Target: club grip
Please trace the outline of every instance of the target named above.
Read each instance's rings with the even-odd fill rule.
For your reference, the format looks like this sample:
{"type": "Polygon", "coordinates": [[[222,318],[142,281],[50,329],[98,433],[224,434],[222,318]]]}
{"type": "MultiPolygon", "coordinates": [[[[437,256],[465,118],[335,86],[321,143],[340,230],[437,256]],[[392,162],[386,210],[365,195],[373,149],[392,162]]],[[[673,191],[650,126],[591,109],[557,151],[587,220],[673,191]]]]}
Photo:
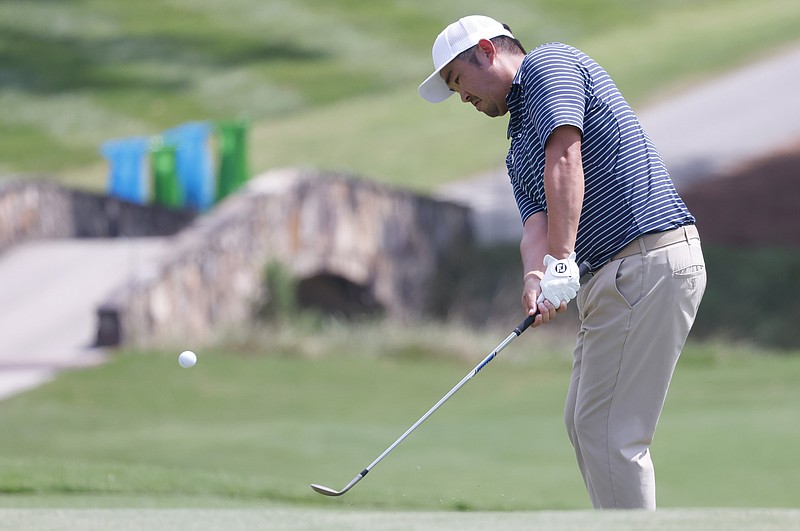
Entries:
{"type": "MultiPolygon", "coordinates": [[[[514,329],[514,333],[518,336],[520,335],[528,328],[532,325],[539,310],[533,314],[528,316],[514,329]]],[[[583,262],[579,267],[579,276],[582,277],[590,271],[590,266],[588,262],[583,262]]]]}

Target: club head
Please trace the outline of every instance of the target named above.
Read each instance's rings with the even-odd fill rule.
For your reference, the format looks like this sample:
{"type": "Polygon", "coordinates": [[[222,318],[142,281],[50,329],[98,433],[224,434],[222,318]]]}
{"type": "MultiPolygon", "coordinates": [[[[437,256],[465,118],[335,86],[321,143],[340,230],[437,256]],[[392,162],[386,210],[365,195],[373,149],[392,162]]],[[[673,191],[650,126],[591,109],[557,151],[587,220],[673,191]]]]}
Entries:
{"type": "Polygon", "coordinates": [[[327,496],[334,497],[341,496],[345,491],[337,491],[321,485],[315,484],[310,484],[311,488],[318,493],[327,496]]]}
{"type": "Polygon", "coordinates": [[[347,492],[357,483],[368,473],[369,469],[365,469],[350,481],[341,491],[337,491],[333,489],[317,484],[311,484],[311,488],[318,493],[326,496],[335,497],[341,496],[347,492]]]}

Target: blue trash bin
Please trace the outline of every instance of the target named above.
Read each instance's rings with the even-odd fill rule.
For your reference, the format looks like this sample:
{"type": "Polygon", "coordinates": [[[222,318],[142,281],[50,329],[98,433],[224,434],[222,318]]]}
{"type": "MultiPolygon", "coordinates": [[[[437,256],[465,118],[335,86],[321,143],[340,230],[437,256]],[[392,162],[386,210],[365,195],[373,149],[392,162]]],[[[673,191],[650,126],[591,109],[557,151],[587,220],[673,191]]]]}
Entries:
{"type": "Polygon", "coordinates": [[[148,139],[144,137],[133,137],[124,139],[111,140],[102,144],[100,151],[103,157],[109,162],[108,187],[108,193],[113,197],[141,204],[147,203],[149,194],[147,165],[145,164],[148,151],[148,139]]]}
{"type": "Polygon", "coordinates": [[[163,132],[164,141],[176,146],[176,169],[179,181],[183,192],[184,206],[201,211],[205,211],[213,205],[215,195],[212,154],[209,145],[209,140],[212,130],[210,124],[203,122],[190,122],[163,132]]]}

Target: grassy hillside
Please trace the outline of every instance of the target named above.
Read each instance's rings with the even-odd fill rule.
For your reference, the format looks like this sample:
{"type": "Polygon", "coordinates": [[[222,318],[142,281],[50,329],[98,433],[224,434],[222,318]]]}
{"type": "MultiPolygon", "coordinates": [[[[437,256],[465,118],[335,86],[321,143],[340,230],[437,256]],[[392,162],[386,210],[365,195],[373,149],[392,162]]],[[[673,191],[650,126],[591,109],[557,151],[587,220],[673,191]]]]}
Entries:
{"type": "Polygon", "coordinates": [[[433,107],[416,96],[416,86],[430,71],[429,45],[443,26],[462,15],[480,11],[510,23],[516,34],[529,46],[558,39],[577,44],[606,65],[633,102],[641,103],[657,94],[751,60],[797,38],[800,5],[791,0],[731,0],[640,2],[633,0],[559,2],[554,0],[503,0],[490,4],[459,0],[399,0],[375,2],[352,0],[233,0],[225,2],[180,0],[36,2],[13,0],[3,2],[0,19],[0,173],[44,173],[72,183],[102,188],[106,169],[97,149],[105,139],[134,135],[152,135],[184,121],[244,118],[252,123],[252,171],[285,165],[312,165],[347,170],[422,189],[500,164],[504,147],[503,120],[491,122],[452,101],[433,107]]]}

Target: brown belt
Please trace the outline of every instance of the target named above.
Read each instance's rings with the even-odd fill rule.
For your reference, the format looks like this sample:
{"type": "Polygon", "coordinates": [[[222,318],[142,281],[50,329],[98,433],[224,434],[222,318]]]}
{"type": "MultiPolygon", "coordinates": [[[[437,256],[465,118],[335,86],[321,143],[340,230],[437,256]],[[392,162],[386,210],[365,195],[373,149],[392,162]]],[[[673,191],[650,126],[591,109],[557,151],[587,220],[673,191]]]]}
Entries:
{"type": "Polygon", "coordinates": [[[642,235],[628,244],[612,257],[612,260],[616,260],[631,256],[638,254],[643,254],[647,252],[681,242],[693,239],[699,239],[699,234],[695,225],[691,224],[667,231],[642,235]]]}

